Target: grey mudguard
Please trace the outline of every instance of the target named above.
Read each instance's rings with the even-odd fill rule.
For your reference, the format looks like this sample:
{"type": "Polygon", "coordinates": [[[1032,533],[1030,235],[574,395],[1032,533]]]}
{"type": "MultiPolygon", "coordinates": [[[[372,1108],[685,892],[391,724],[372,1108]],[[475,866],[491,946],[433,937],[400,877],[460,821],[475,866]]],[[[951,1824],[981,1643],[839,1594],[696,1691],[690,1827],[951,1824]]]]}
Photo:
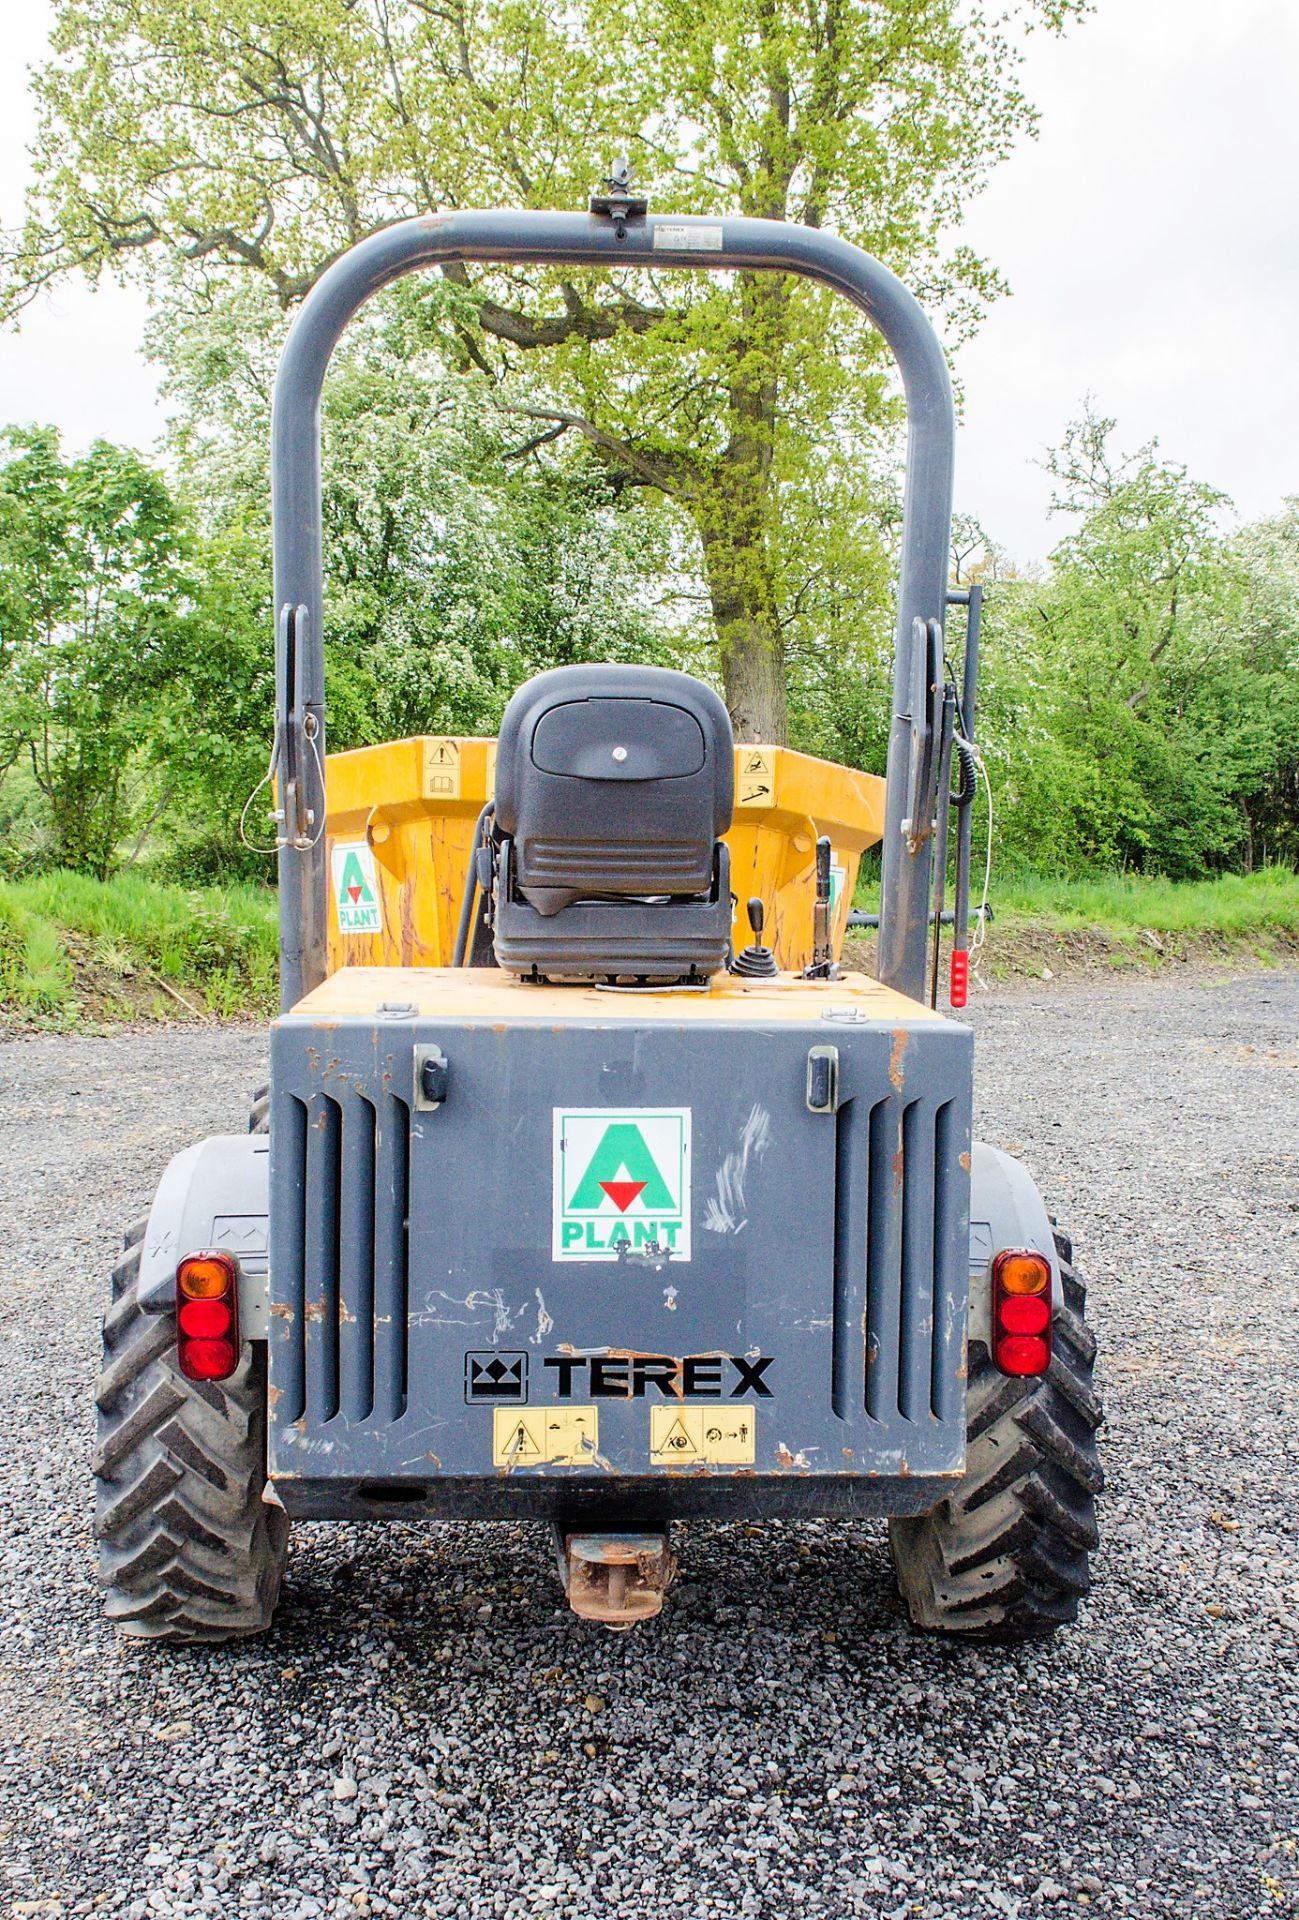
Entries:
{"type": "Polygon", "coordinates": [[[1060,1280],[1052,1227],[1042,1198],[1028,1171],[1010,1155],[977,1140],[972,1148],[970,1222],[970,1293],[969,1338],[990,1343],[990,1269],[996,1253],[1007,1248],[1031,1249],[1045,1254],[1051,1263],[1053,1295],[1058,1303],[1060,1280]]]}
{"type": "Polygon", "coordinates": [[[176,1266],[186,1254],[208,1250],[222,1250],[236,1257],[240,1268],[239,1310],[244,1337],[266,1339],[268,1327],[268,1137],[264,1134],[215,1135],[184,1150],[173,1158],[164,1173],[150,1213],[141,1258],[140,1305],[147,1313],[173,1310],[176,1266]]]}

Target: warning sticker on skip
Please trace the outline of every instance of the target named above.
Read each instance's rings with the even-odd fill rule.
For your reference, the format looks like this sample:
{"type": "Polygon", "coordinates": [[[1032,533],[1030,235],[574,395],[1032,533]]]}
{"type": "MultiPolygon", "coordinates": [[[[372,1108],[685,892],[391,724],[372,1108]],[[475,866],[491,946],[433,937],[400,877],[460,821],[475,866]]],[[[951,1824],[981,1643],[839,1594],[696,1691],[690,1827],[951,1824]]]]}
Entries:
{"type": "Polygon", "coordinates": [[[736,754],[736,775],[735,806],[747,808],[769,808],[775,805],[774,750],[769,747],[742,747],[736,754]]]}
{"type": "Polygon", "coordinates": [[[439,737],[423,739],[423,797],[437,799],[459,799],[461,788],[460,744],[455,738],[439,737]]]}
{"type": "Polygon", "coordinates": [[[598,1447],[598,1413],[594,1406],[518,1408],[498,1407],[493,1410],[493,1464],[499,1467],[520,1468],[553,1465],[573,1466],[595,1464],[598,1447]]]}
{"type": "Polygon", "coordinates": [[[753,1465],[755,1460],[755,1411],[751,1406],[701,1407],[668,1404],[650,1409],[650,1460],[653,1465],[668,1466],[697,1465],[753,1465]]]}

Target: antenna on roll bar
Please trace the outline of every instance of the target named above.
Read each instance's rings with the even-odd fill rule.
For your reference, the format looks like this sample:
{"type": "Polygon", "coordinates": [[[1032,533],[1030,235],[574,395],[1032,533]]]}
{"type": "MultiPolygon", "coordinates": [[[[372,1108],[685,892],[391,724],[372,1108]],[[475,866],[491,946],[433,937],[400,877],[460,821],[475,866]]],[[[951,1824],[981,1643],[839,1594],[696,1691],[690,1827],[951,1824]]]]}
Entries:
{"type": "Polygon", "coordinates": [[[611,172],[604,180],[605,193],[590,196],[589,208],[592,214],[611,218],[616,236],[620,240],[625,237],[627,220],[631,218],[644,218],[648,211],[648,198],[637,193],[631,183],[629,158],[625,155],[615,158],[611,172]]]}

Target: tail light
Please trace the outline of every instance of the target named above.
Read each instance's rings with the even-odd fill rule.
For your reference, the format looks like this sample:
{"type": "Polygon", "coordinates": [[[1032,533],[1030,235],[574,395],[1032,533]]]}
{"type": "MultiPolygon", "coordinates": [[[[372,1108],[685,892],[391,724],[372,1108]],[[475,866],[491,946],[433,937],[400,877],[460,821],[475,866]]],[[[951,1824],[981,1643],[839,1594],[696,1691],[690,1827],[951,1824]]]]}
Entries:
{"type": "Polygon", "coordinates": [[[205,1252],[185,1257],[178,1265],[176,1278],[177,1354],[181,1373],[188,1379],[199,1381],[227,1379],[237,1368],[240,1350],[236,1264],[228,1254],[205,1252]]]}
{"type": "Polygon", "coordinates": [[[1034,1250],[1007,1249],[998,1254],[993,1265],[993,1349],[995,1363],[1002,1372],[1010,1376],[1033,1377],[1046,1373],[1051,1355],[1051,1270],[1048,1258],[1034,1250]]]}

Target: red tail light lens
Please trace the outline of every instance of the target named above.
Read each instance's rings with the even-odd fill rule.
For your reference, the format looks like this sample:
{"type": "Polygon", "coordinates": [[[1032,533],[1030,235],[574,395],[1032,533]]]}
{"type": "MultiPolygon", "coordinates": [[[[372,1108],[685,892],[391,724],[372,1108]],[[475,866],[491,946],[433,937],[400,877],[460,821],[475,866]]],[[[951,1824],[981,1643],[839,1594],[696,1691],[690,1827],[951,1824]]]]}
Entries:
{"type": "Polygon", "coordinates": [[[229,1377],[237,1369],[240,1347],[238,1324],[237,1269],[234,1260],[226,1254],[205,1252],[182,1259],[177,1268],[177,1358],[182,1375],[196,1381],[218,1380],[229,1377]]]}
{"type": "Polygon", "coordinates": [[[224,1336],[228,1334],[232,1318],[230,1308],[224,1300],[187,1301],[179,1310],[178,1322],[181,1333],[189,1339],[224,1336]]]}
{"type": "Polygon", "coordinates": [[[230,1340],[202,1338],[183,1342],[180,1347],[180,1359],[182,1371],[187,1377],[197,1380],[217,1380],[227,1378],[234,1372],[237,1360],[235,1349],[230,1340]]]}
{"type": "Polygon", "coordinates": [[[999,1253],[993,1264],[993,1348],[995,1363],[1002,1372],[1013,1377],[1037,1377],[1047,1372],[1051,1353],[1051,1269],[1047,1257],[1033,1250],[1007,1249],[999,1253]]]}
{"type": "Polygon", "coordinates": [[[1050,1321],[1049,1302],[1042,1296],[1017,1295],[1006,1298],[1001,1304],[999,1318],[1001,1329],[1009,1335],[1037,1335],[1044,1332],[1050,1321]]]}

